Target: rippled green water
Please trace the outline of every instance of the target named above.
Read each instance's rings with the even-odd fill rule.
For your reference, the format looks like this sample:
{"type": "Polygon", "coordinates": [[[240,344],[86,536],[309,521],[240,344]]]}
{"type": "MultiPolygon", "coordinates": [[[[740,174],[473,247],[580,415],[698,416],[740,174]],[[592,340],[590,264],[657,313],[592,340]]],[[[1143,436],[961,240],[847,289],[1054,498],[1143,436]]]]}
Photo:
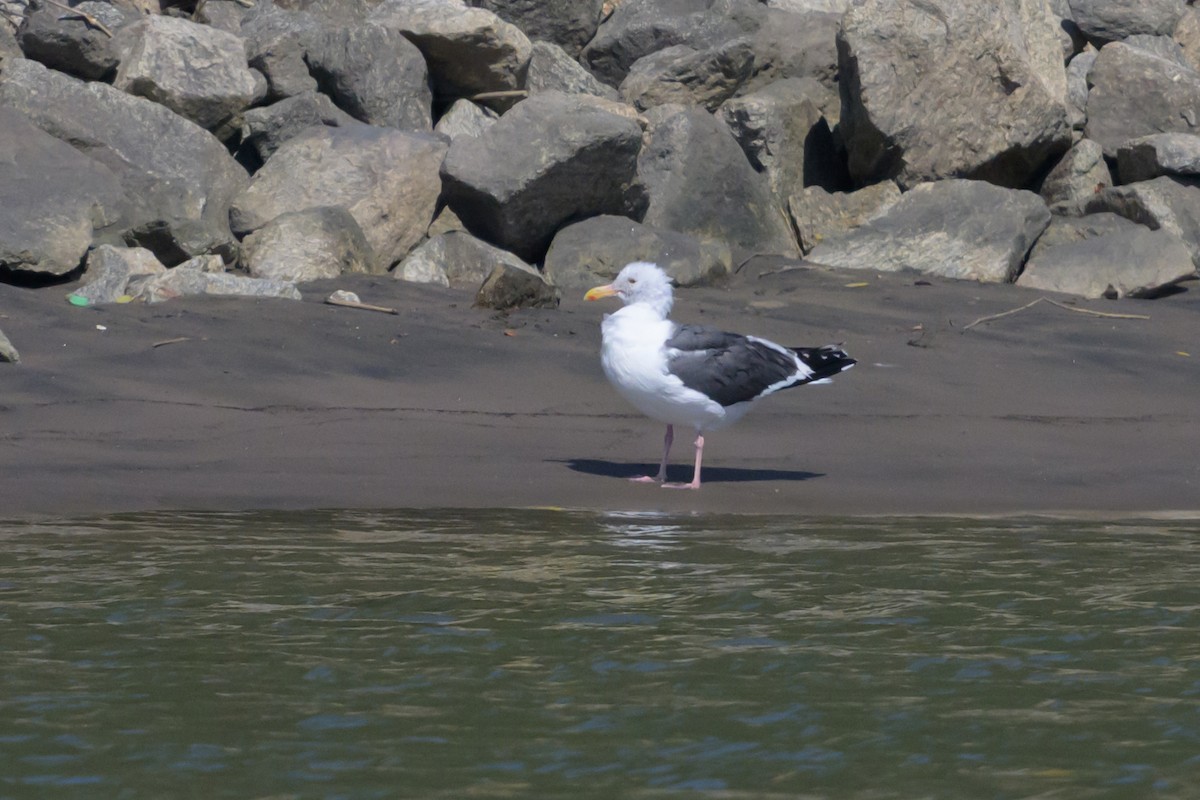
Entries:
{"type": "Polygon", "coordinates": [[[0,797],[112,798],[639,797],[1017,798],[1200,797],[1200,523],[1078,523],[899,520],[872,522],[577,514],[549,512],[141,515],[86,522],[0,524],[0,797]]]}

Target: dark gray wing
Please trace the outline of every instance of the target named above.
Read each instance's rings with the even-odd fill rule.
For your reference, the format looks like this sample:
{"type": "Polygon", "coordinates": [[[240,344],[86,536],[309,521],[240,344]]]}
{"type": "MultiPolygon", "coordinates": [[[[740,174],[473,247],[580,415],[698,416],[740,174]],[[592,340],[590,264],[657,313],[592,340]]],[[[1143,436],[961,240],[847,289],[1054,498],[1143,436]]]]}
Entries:
{"type": "Polygon", "coordinates": [[[807,376],[797,366],[795,358],[785,351],[759,340],[702,326],[679,325],[667,342],[669,372],[680,378],[684,385],[704,394],[725,407],[760,397],[769,387],[784,388],[790,378],[802,383],[807,376]]]}

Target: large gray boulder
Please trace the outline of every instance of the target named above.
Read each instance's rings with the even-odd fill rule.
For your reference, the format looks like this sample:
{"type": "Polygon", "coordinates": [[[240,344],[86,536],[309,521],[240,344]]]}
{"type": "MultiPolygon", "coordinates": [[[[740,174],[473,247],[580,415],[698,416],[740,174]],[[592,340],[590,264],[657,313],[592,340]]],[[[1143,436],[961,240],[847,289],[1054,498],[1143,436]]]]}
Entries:
{"type": "Polygon", "coordinates": [[[1154,229],[1163,229],[1180,237],[1188,247],[1196,264],[1200,266],[1200,188],[1178,181],[1168,175],[1151,180],[1107,188],[1094,196],[1087,206],[1088,213],[1112,212],[1154,229]]]}
{"type": "Polygon", "coordinates": [[[918,185],[904,194],[889,210],[850,233],[824,239],[808,256],[816,263],[839,268],[895,271],[906,269],[952,278],[991,282],[1008,282],[1014,279],[1032,245],[1050,222],[1050,213],[1039,196],[1028,191],[1008,189],[980,181],[955,179],[918,185]]]}
{"type": "Polygon", "coordinates": [[[727,125],[702,109],[662,106],[652,114],[648,140],[638,160],[638,173],[648,192],[649,204],[642,221],[654,227],[686,233],[702,239],[717,239],[729,244],[736,262],[755,254],[799,255],[797,244],[784,212],[776,204],[766,178],[754,170],[727,125]]]}
{"type": "Polygon", "coordinates": [[[162,302],[181,297],[202,295],[235,296],[300,300],[301,296],[294,283],[290,282],[241,276],[223,271],[220,260],[215,257],[199,256],[162,273],[131,279],[129,290],[133,297],[150,304],[162,302]]]}
{"type": "Polygon", "coordinates": [[[829,138],[828,124],[819,105],[829,92],[813,78],[779,80],[756,92],[731,99],[720,107],[720,115],[732,132],[753,166],[766,176],[777,205],[786,209],[789,197],[803,187],[833,182],[829,165],[838,161],[829,138]]]}
{"type": "Polygon", "coordinates": [[[319,35],[324,26],[317,16],[301,11],[290,11],[269,3],[259,3],[243,23],[241,28],[248,65],[261,72],[268,82],[268,99],[273,101],[314,91],[318,88],[316,80],[309,72],[305,59],[308,43],[319,35]]]}
{"type": "Polygon", "coordinates": [[[759,30],[766,15],[766,9],[754,0],[643,0],[618,4],[611,16],[601,24],[595,36],[581,53],[581,62],[601,80],[614,87],[620,85],[635,62],[646,56],[675,45],[686,45],[694,49],[703,50],[759,30]]]}
{"type": "Polygon", "coordinates": [[[776,81],[799,78],[813,78],[835,93],[838,89],[838,58],[836,42],[842,14],[816,11],[800,12],[778,8],[769,8],[752,34],[755,57],[754,75],[744,84],[742,91],[756,91],[776,81]]]}
{"type": "Polygon", "coordinates": [[[0,268],[56,276],[68,273],[78,268],[97,231],[112,227],[118,223],[126,206],[126,199],[118,178],[106,167],[39,129],[24,116],[11,108],[0,106],[0,268]]]}
{"type": "MultiPolygon", "coordinates": [[[[64,13],[63,9],[46,3],[28,7],[17,33],[17,40],[26,58],[38,61],[49,67],[86,80],[102,80],[115,70],[119,62],[120,53],[114,39],[79,16],[64,13]]],[[[131,10],[120,8],[110,3],[86,0],[74,6],[78,13],[86,13],[99,21],[110,31],[114,32],[138,20],[139,16],[131,10]]]]}
{"type": "Polygon", "coordinates": [[[420,240],[433,217],[441,185],[437,174],[448,145],[435,136],[364,125],[335,128],[312,128],[286,142],[265,164],[248,187],[235,198],[230,211],[231,224],[238,233],[251,233],[283,214],[324,206],[342,206],[354,217],[376,254],[375,271],[383,270],[400,260],[420,240]]]}
{"type": "Polygon", "coordinates": [[[1054,215],[1082,215],[1096,194],[1114,183],[1103,153],[1103,149],[1095,140],[1081,139],[1063,157],[1044,178],[1040,193],[1054,215]]]}
{"type": "Polygon", "coordinates": [[[723,242],[702,240],[690,235],[640,224],[626,217],[601,215],[564,227],[555,237],[545,258],[543,272],[547,280],[562,289],[582,290],[613,279],[626,263],[649,260],[664,269],[678,286],[708,285],[719,282],[732,272],[731,250],[723,242]]]}
{"type": "Polygon", "coordinates": [[[559,46],[548,42],[534,41],[532,45],[531,54],[526,77],[526,88],[530,94],[547,91],[559,91],[569,94],[590,94],[617,101],[619,96],[616,90],[600,82],[559,46]]]}
{"type": "Polygon", "coordinates": [[[1069,293],[1091,298],[1151,297],[1196,272],[1189,251],[1177,235],[1161,230],[1153,231],[1140,225],[1130,229],[1046,249],[1031,259],[1016,284],[1030,288],[1069,293]]]}
{"type": "Polygon", "coordinates": [[[526,263],[515,255],[485,242],[463,230],[451,230],[443,233],[434,234],[409,254],[392,272],[394,279],[420,283],[430,283],[458,288],[478,288],[497,266],[505,264],[529,267],[526,263]]]}
{"type": "Polygon", "coordinates": [[[442,101],[471,96],[481,93],[521,89],[531,52],[531,42],[520,29],[485,9],[469,8],[460,0],[386,0],[368,17],[371,21],[403,34],[419,48],[427,63],[432,78],[434,92],[442,101]]]}
{"type": "Polygon", "coordinates": [[[249,182],[246,173],[213,135],[157,103],[129,95],[100,82],[85,83],[26,59],[9,59],[0,68],[0,105],[12,106],[30,118],[41,129],[109,168],[118,178],[132,206],[123,226],[123,238],[152,250],[164,264],[175,265],[191,256],[216,251],[231,261],[237,248],[227,222],[231,199],[249,182]]]}
{"type": "Polygon", "coordinates": [[[341,127],[361,124],[348,114],[337,107],[328,96],[314,90],[283,99],[273,104],[248,110],[242,116],[242,145],[252,148],[261,161],[265,161],[285,142],[302,132],[314,126],[341,127]]]}
{"type": "Polygon", "coordinates": [[[214,129],[248,106],[258,93],[258,83],[247,62],[242,40],[233,34],[176,17],[150,16],[125,28],[118,34],[123,54],[113,84],[119,89],[157,102],[207,129],[214,129]]]}
{"type": "Polygon", "coordinates": [[[1075,244],[1086,239],[1106,236],[1139,228],[1149,230],[1147,227],[1112,212],[1102,212],[1076,217],[1052,216],[1051,223],[1038,239],[1028,256],[1027,261],[1039,260],[1048,250],[1065,245],[1075,244]]]}
{"type": "Polygon", "coordinates": [[[480,136],[500,117],[496,112],[465,99],[461,99],[456,101],[449,107],[438,121],[434,129],[438,133],[446,136],[452,140],[460,136],[480,136]]]}
{"type": "Polygon", "coordinates": [[[138,277],[163,273],[166,269],[148,249],[136,247],[132,248],[120,247],[104,244],[90,251],[87,257],[86,269],[81,279],[81,285],[71,292],[69,299],[79,298],[88,305],[117,302],[127,294],[130,281],[138,277]]]}
{"type": "Polygon", "coordinates": [[[383,273],[371,247],[354,217],[344,207],[326,206],[283,214],[247,236],[243,241],[240,256],[241,264],[252,277],[299,283],[328,278],[334,278],[344,273],[383,273]]]}
{"type": "Polygon", "coordinates": [[[633,64],[620,86],[620,93],[627,102],[642,110],[655,106],[671,103],[702,106],[712,112],[734,94],[753,72],[755,56],[750,37],[741,37],[701,50],[685,45],[672,46],[643,57],[633,64]]]}
{"type": "Polygon", "coordinates": [[[1141,182],[1165,175],[1173,175],[1192,180],[1200,179],[1200,135],[1181,133],[1163,133],[1132,140],[1119,147],[1117,154],[1118,173],[1123,183],[1141,182]]]}
{"type": "Polygon", "coordinates": [[[1082,131],[1087,121],[1086,109],[1089,91],[1088,76],[1098,54],[1097,50],[1088,45],[1087,49],[1073,56],[1066,66],[1068,118],[1073,131],[1082,131]]]}
{"type": "Polygon", "coordinates": [[[1088,38],[1099,46],[1109,42],[1122,40],[1134,35],[1171,35],[1186,6],[1185,0],[1069,0],[1071,15],[1075,24],[1088,38]]]}
{"type": "Polygon", "coordinates": [[[309,69],[322,91],[334,99],[338,106],[362,122],[406,130],[427,131],[432,128],[431,113],[432,95],[425,61],[419,50],[399,31],[374,24],[359,23],[328,27],[309,41],[306,59],[309,69]]]}
{"type": "Polygon", "coordinates": [[[901,193],[894,181],[885,181],[853,192],[829,192],[818,186],[807,187],[790,197],[788,206],[793,224],[798,233],[802,250],[807,253],[828,237],[846,234],[860,227],[871,219],[884,213],[901,198],[901,193]]]}
{"type": "Polygon", "coordinates": [[[607,213],[623,214],[636,207],[641,195],[635,181],[642,131],[636,121],[605,110],[603,99],[547,91],[522,101],[479,136],[455,138],[443,166],[444,194],[449,204],[474,233],[530,261],[539,260],[557,229],[570,220],[607,213]]]}
{"type": "Polygon", "coordinates": [[[1179,61],[1148,49],[1115,41],[1101,49],[1089,74],[1090,89],[1087,102],[1086,136],[1100,143],[1107,157],[1115,159],[1119,148],[1129,140],[1163,132],[1195,132],[1200,122],[1200,73],[1179,61]]]}
{"type": "Polygon", "coordinates": [[[970,177],[1012,187],[1026,186],[1048,160],[1064,152],[1070,144],[1065,71],[1052,16],[1044,0],[866,0],[845,13],[838,41],[843,106],[840,126],[848,148],[850,173],[857,181],[866,183],[893,177],[903,186],[949,177],[970,177]],[[986,108],[986,125],[980,122],[986,108]]]}
{"type": "Polygon", "coordinates": [[[518,308],[557,308],[560,298],[556,288],[548,283],[538,270],[527,264],[506,260],[496,265],[477,291],[474,303],[477,307],[506,311],[518,308]]]}
{"type": "Polygon", "coordinates": [[[594,36],[599,26],[604,0],[556,0],[549,2],[542,0],[471,0],[470,4],[491,11],[520,29],[533,41],[539,40],[559,46],[573,57],[578,56],[581,50],[594,36]]]}

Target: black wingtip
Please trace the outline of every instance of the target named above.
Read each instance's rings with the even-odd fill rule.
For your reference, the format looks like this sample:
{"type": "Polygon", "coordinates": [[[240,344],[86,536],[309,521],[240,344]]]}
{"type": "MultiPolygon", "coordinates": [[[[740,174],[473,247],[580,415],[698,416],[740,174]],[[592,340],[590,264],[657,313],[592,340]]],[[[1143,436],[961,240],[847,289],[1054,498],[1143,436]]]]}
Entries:
{"type": "Polygon", "coordinates": [[[858,362],[837,345],[827,345],[822,347],[810,348],[791,348],[805,365],[809,367],[814,373],[809,380],[814,381],[830,377],[854,366],[858,362]]]}

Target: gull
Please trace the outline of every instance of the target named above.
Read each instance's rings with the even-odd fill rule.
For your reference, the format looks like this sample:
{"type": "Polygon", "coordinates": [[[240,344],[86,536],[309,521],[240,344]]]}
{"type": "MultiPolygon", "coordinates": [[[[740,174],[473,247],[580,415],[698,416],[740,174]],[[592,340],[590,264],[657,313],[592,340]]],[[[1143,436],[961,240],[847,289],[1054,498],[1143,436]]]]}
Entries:
{"type": "Polygon", "coordinates": [[[592,301],[615,296],[624,302],[622,309],[603,317],[601,365],[608,380],[621,396],[646,416],[666,424],[662,458],[657,475],[632,478],[640,482],[657,482],[665,488],[700,489],[704,433],[731,425],[747,413],[759,400],[781,390],[807,384],[823,383],[857,363],[838,346],[786,347],[758,337],[725,332],[711,327],[675,323],[667,318],[673,303],[673,289],[668,275],[653,263],[635,262],[626,265],[612,283],[588,290],[584,299],[592,301]],[[696,430],[694,468],[691,483],[666,483],[666,471],[676,424],[696,430]]]}

